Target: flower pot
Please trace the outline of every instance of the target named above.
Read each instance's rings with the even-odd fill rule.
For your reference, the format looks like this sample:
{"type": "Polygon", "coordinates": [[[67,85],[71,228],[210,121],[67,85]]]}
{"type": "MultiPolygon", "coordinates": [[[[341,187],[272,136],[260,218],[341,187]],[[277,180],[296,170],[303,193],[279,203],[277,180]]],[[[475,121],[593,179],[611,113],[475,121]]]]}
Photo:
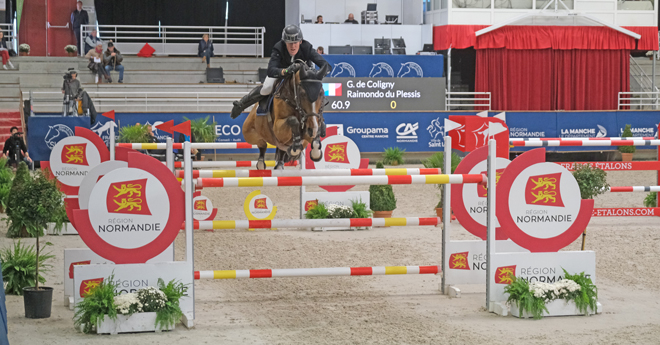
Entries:
{"type": "MultiPolygon", "coordinates": [[[[157,312],[148,312],[146,313],[137,313],[129,316],[125,315],[117,315],[117,319],[113,320],[107,315],[105,315],[103,321],[99,322],[96,330],[97,334],[112,334],[138,332],[151,332],[155,331],[158,332],[162,329],[157,329],[155,324],[157,312]]],[[[161,330],[170,330],[175,329],[173,325],[161,330]]]]}
{"type": "Polygon", "coordinates": [[[373,218],[391,218],[392,216],[393,211],[373,211],[373,218]]]}
{"type": "Polygon", "coordinates": [[[622,161],[626,162],[631,161],[632,161],[633,155],[633,153],[621,153],[622,157],[622,161]]]}
{"type": "Polygon", "coordinates": [[[33,287],[23,287],[24,301],[25,317],[33,319],[45,318],[49,318],[51,314],[52,300],[53,288],[49,287],[41,287],[37,290],[33,287]]]}
{"type": "Polygon", "coordinates": [[[75,57],[77,56],[77,52],[67,52],[67,56],[71,57],[75,57]]]}
{"type": "MultiPolygon", "coordinates": [[[[584,315],[578,310],[573,301],[569,301],[561,299],[546,302],[547,314],[544,310],[543,315],[544,317],[551,316],[561,316],[580,315],[584,315]]],[[[511,315],[515,317],[520,317],[519,310],[516,302],[512,302],[510,309],[511,315]]],[[[521,318],[532,318],[532,315],[524,311],[521,318]]],[[[596,313],[601,313],[602,305],[598,302],[596,313]]],[[[590,309],[589,314],[595,314],[590,309]]]]}
{"type": "Polygon", "coordinates": [[[19,51],[19,56],[29,56],[29,51],[27,52],[23,51],[19,51]]]}

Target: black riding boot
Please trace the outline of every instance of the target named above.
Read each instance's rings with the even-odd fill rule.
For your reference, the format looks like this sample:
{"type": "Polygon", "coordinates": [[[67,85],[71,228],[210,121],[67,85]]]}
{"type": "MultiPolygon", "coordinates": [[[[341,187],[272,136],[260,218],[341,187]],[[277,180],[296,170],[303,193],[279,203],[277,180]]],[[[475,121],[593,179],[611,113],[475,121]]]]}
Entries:
{"type": "Polygon", "coordinates": [[[239,101],[233,101],[233,107],[231,111],[231,118],[234,119],[238,117],[242,113],[244,109],[253,104],[260,101],[263,97],[260,93],[262,86],[258,86],[252,90],[246,95],[242,97],[239,101]]]}

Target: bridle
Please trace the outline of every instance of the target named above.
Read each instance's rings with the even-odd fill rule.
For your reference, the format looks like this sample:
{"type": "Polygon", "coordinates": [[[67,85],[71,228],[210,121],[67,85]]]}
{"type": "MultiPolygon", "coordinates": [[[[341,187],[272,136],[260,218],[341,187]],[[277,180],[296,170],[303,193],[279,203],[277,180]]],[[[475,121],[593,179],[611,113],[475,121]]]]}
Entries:
{"type": "MultiPolygon", "coordinates": [[[[300,102],[300,98],[298,96],[299,93],[302,93],[300,89],[302,88],[301,84],[305,82],[322,82],[318,80],[301,80],[300,84],[296,84],[295,79],[295,75],[292,75],[290,79],[291,79],[291,83],[293,92],[293,99],[288,98],[281,95],[279,96],[284,102],[290,106],[295,109],[295,114],[298,119],[301,123],[301,127],[303,134],[307,127],[307,120],[311,117],[316,117],[319,122],[321,121],[324,107],[329,103],[321,93],[318,100],[322,102],[326,101],[320,108],[318,113],[314,112],[314,108],[312,113],[305,111],[300,102]]],[[[302,69],[305,69],[307,65],[301,60],[297,60],[295,61],[302,64],[302,69]]]]}

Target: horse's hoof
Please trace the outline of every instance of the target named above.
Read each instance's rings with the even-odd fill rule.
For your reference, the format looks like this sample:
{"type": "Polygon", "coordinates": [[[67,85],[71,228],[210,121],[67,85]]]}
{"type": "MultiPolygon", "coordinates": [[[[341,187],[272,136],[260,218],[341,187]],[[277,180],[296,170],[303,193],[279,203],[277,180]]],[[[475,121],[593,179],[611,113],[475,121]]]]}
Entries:
{"type": "Polygon", "coordinates": [[[262,160],[258,160],[256,166],[257,170],[264,170],[266,169],[266,165],[264,161],[262,160]]]}
{"type": "Polygon", "coordinates": [[[292,157],[296,157],[300,155],[303,149],[302,145],[297,143],[289,147],[288,151],[287,149],[287,154],[292,157]]]}
{"type": "Polygon", "coordinates": [[[284,170],[284,164],[280,161],[279,163],[278,161],[274,169],[277,170],[284,170]]]}
{"type": "Polygon", "coordinates": [[[313,150],[320,150],[322,146],[321,142],[318,140],[314,140],[311,145],[313,150]]]}

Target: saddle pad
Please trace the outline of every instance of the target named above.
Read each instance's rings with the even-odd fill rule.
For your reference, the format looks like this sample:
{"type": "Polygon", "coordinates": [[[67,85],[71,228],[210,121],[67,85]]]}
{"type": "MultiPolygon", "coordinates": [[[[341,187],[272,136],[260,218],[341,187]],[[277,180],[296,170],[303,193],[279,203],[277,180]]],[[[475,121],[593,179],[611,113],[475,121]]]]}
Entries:
{"type": "Polygon", "coordinates": [[[265,107],[262,107],[262,102],[259,102],[259,103],[256,114],[258,116],[265,116],[272,111],[275,94],[279,91],[283,84],[285,79],[280,79],[275,89],[275,92],[272,92],[269,96],[265,107]]]}

